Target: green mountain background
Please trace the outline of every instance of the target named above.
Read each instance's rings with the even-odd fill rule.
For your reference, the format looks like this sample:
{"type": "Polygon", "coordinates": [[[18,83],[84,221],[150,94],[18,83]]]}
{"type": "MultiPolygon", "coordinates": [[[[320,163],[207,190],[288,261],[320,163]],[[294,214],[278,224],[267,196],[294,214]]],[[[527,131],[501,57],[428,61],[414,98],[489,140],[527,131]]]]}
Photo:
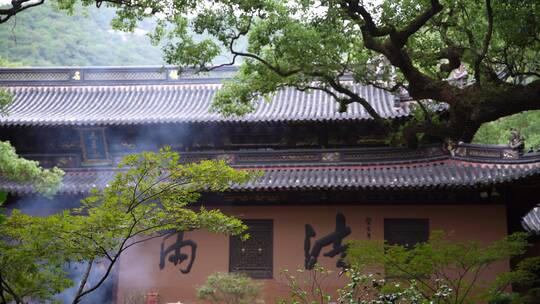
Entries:
{"type": "MultiPolygon", "coordinates": [[[[103,7],[99,9],[92,7],[79,7],[74,15],[68,15],[63,11],[59,11],[50,4],[46,4],[28,10],[18,15],[0,26],[0,66],[5,66],[8,62],[28,66],[97,66],[164,65],[161,48],[151,45],[150,40],[144,33],[152,30],[152,24],[144,21],[135,34],[112,31],[110,22],[114,15],[114,10],[103,7]]],[[[507,144],[510,126],[519,129],[525,137],[527,149],[536,148],[540,143],[540,111],[528,111],[484,124],[475,136],[474,142],[490,144],[507,144]]],[[[226,61],[222,59],[215,63],[221,63],[226,61]]]]}
{"type": "Polygon", "coordinates": [[[134,33],[125,33],[111,30],[110,22],[114,15],[114,11],[103,6],[99,9],[95,7],[79,7],[73,15],[67,15],[65,11],[59,11],[49,3],[24,11],[0,26],[0,57],[29,66],[68,66],[129,65],[163,65],[161,48],[150,45],[150,40],[143,32],[151,29],[151,24],[143,22],[143,28],[134,33]]]}

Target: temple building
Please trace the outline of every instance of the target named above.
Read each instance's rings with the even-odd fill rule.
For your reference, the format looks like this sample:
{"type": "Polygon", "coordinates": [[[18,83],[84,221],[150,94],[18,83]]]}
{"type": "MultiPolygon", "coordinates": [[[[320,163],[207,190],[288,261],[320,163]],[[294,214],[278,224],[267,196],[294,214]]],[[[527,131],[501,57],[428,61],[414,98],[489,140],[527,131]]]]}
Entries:
{"type": "MultiPolygon", "coordinates": [[[[212,98],[223,80],[235,72],[235,68],[221,68],[209,74],[179,76],[174,68],[128,68],[9,68],[0,70],[0,86],[8,89],[15,97],[8,116],[0,117],[0,140],[9,140],[23,157],[36,160],[44,167],[58,166],[66,172],[60,191],[52,201],[39,197],[31,186],[16,183],[0,176],[0,190],[9,192],[8,206],[21,208],[36,214],[48,214],[74,205],[94,187],[104,187],[115,173],[115,164],[127,154],[169,146],[180,153],[183,161],[194,162],[205,159],[223,159],[236,168],[255,168],[264,171],[263,177],[247,184],[236,185],[224,193],[204,193],[199,203],[242,219],[249,225],[251,238],[245,243],[236,238],[196,231],[174,234],[142,244],[129,250],[121,260],[112,282],[110,298],[118,302],[132,290],[156,293],[162,302],[196,303],[195,289],[213,272],[243,272],[265,283],[264,294],[268,304],[289,293],[279,273],[283,269],[308,268],[316,262],[330,269],[338,269],[343,252],[341,245],[352,239],[384,239],[393,244],[412,244],[426,240],[432,230],[451,231],[456,240],[476,240],[486,243],[499,239],[512,232],[525,230],[540,232],[539,209],[527,215],[537,205],[540,182],[540,152],[523,152],[520,147],[461,144],[451,146],[436,142],[413,149],[390,147],[381,131],[361,105],[351,104],[345,113],[339,113],[331,96],[321,92],[309,93],[286,89],[276,94],[270,103],[260,102],[254,112],[241,117],[226,117],[210,111],[212,98]],[[171,262],[169,245],[188,241],[197,247],[183,246],[182,251],[186,259],[177,264],[171,262]]],[[[368,100],[382,117],[398,122],[408,119],[413,102],[371,86],[352,85],[353,90],[368,100]]],[[[502,262],[486,273],[487,277],[510,266],[502,262]]]]}

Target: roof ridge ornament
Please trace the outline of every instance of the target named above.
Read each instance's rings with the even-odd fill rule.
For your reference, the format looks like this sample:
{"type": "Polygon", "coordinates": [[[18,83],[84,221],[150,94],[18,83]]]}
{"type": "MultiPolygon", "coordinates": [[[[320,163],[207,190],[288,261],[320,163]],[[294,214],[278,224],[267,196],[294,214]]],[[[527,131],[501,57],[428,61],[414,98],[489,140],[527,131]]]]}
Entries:
{"type": "Polygon", "coordinates": [[[168,75],[169,79],[176,80],[180,79],[179,78],[179,74],[178,70],[174,69],[172,69],[170,70],[168,75]]]}
{"type": "Polygon", "coordinates": [[[76,81],[80,81],[82,79],[81,76],[81,72],[77,70],[73,72],[73,76],[71,78],[76,81]]]}
{"type": "Polygon", "coordinates": [[[523,154],[525,146],[525,139],[520,132],[520,131],[514,128],[510,128],[510,135],[508,145],[510,148],[516,151],[521,155],[523,154]]]}
{"type": "Polygon", "coordinates": [[[450,154],[452,157],[455,156],[459,146],[463,144],[463,142],[457,142],[454,140],[450,138],[446,138],[443,143],[442,150],[450,154]]]}

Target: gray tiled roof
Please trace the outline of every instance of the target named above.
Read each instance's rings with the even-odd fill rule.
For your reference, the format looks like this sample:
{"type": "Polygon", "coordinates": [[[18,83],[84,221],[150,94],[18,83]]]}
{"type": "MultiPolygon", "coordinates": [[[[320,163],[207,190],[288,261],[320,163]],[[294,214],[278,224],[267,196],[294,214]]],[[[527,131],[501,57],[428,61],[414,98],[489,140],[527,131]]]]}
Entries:
{"type": "MultiPolygon", "coordinates": [[[[350,190],[389,189],[434,189],[445,188],[449,189],[481,187],[506,183],[540,174],[540,163],[518,164],[494,164],[478,163],[448,159],[447,160],[395,165],[380,165],[340,166],[334,165],[314,167],[296,167],[284,166],[268,167],[264,168],[264,175],[253,183],[232,186],[232,190],[239,191],[314,190],[319,189],[323,190],[338,189],[350,190]]],[[[113,177],[116,171],[112,169],[106,170],[67,170],[60,192],[65,193],[84,193],[95,187],[104,187],[113,177]]],[[[0,189],[16,193],[30,193],[34,190],[29,186],[15,183],[0,177],[0,189]]]]}
{"type": "Polygon", "coordinates": [[[277,168],[265,169],[265,173],[262,178],[253,183],[234,187],[234,189],[245,190],[283,190],[306,189],[413,189],[448,188],[467,188],[505,183],[540,173],[540,164],[514,165],[498,165],[478,164],[459,161],[448,160],[405,165],[360,166],[340,167],[298,168],[277,168]]]}
{"type": "Polygon", "coordinates": [[[537,235],[540,235],[540,205],[531,210],[524,218],[523,216],[522,224],[524,228],[528,231],[537,235]]]}
{"type": "MultiPolygon", "coordinates": [[[[149,85],[97,85],[75,86],[12,86],[7,88],[14,94],[14,103],[8,108],[9,116],[0,117],[0,125],[45,125],[49,126],[60,125],[108,125],[131,124],[167,123],[247,122],[325,121],[355,121],[372,119],[360,104],[351,104],[346,113],[338,113],[336,103],[330,95],[320,92],[305,93],[290,89],[282,90],[274,96],[271,103],[260,102],[253,113],[240,117],[225,117],[219,114],[209,112],[212,98],[221,85],[217,84],[151,84],[149,85]]],[[[409,105],[405,103],[396,105],[395,98],[391,93],[370,86],[354,85],[353,89],[370,102],[381,116],[387,118],[396,118],[409,115],[409,105]]]]}

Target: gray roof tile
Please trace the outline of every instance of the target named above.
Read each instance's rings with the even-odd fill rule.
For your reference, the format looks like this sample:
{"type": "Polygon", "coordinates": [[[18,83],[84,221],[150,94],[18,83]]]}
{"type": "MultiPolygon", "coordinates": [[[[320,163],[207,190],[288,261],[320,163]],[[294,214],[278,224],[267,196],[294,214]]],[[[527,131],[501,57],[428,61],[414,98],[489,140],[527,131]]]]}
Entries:
{"type": "Polygon", "coordinates": [[[522,223],[523,227],[528,231],[537,235],[540,235],[540,205],[531,210],[524,218],[523,216],[522,223]]]}
{"type": "MultiPolygon", "coordinates": [[[[441,189],[446,188],[453,189],[495,185],[510,182],[540,174],[540,163],[530,164],[508,164],[500,165],[450,160],[432,161],[420,164],[340,166],[326,166],[268,167],[262,168],[264,175],[256,181],[242,185],[234,185],[231,190],[236,191],[312,190],[320,189],[325,190],[337,189],[350,190],[387,189],[441,189]]],[[[117,171],[113,170],[72,169],[67,171],[60,192],[65,193],[85,193],[94,187],[105,187],[117,171]]],[[[22,185],[0,177],[0,189],[16,193],[33,193],[33,188],[28,185],[22,185]]]]}
{"type": "MultiPolygon", "coordinates": [[[[330,95],[319,91],[309,93],[297,91],[291,88],[280,91],[273,98],[271,103],[260,102],[254,112],[241,117],[225,117],[219,114],[210,112],[210,107],[213,96],[220,87],[220,84],[156,84],[152,85],[31,86],[12,86],[7,89],[14,94],[14,102],[8,109],[10,116],[0,117],[0,125],[45,125],[49,126],[60,125],[107,125],[163,123],[251,122],[323,121],[355,121],[372,119],[360,104],[351,104],[346,113],[339,113],[337,104],[330,95]]],[[[396,108],[394,95],[371,86],[353,85],[352,89],[368,100],[383,118],[397,118],[409,115],[409,105],[405,102],[396,108]]]]}

